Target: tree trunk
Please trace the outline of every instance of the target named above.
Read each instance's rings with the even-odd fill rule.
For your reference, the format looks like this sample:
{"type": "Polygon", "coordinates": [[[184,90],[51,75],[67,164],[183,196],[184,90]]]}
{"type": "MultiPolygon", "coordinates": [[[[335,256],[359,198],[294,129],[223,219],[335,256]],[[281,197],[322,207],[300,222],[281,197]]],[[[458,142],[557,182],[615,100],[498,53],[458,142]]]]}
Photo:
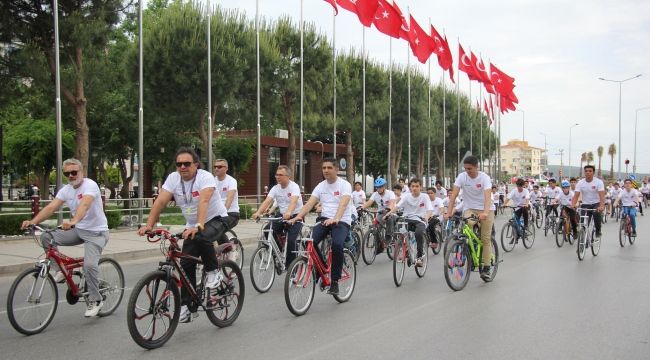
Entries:
{"type": "Polygon", "coordinates": [[[84,169],[88,169],[89,143],[89,130],[87,122],[87,100],[85,97],[84,83],[83,60],[82,49],[78,47],[75,50],[75,62],[77,73],[75,88],[76,95],[74,99],[75,117],[76,130],[75,133],[76,143],[75,156],[83,165],[84,169]]]}
{"type": "Polygon", "coordinates": [[[602,156],[599,156],[598,159],[599,160],[598,165],[598,169],[597,176],[598,178],[602,178],[601,169],[602,156]]]}
{"type": "MultiPolygon", "coordinates": [[[[424,169],[424,165],[426,160],[425,157],[426,156],[425,151],[424,145],[421,144],[418,148],[418,151],[416,163],[416,167],[415,176],[421,180],[422,181],[423,181],[424,169]]],[[[420,184],[424,187],[425,185],[424,183],[420,184]]]]}
{"type": "Polygon", "coordinates": [[[399,172],[399,168],[401,160],[402,153],[403,147],[403,143],[400,141],[396,141],[395,146],[391,151],[391,159],[387,160],[391,162],[391,174],[390,175],[392,185],[396,183],[399,172]]]}
{"type": "MultiPolygon", "coordinates": [[[[202,143],[202,147],[203,151],[201,153],[202,156],[205,156],[206,160],[208,159],[208,151],[210,151],[210,147],[208,143],[208,133],[207,129],[205,125],[207,113],[203,112],[199,118],[199,123],[197,124],[198,134],[200,139],[202,143]]],[[[212,164],[207,164],[207,171],[210,173],[212,164]]]]}
{"type": "Polygon", "coordinates": [[[347,163],[346,172],[346,177],[348,181],[352,184],[355,182],[354,177],[355,173],[354,164],[354,154],[352,142],[352,136],[351,131],[346,131],[346,159],[347,163]]]}
{"type": "MultiPolygon", "coordinates": [[[[130,175],[127,176],[126,159],[121,159],[123,158],[118,159],[118,166],[123,185],[119,195],[124,199],[129,199],[129,193],[130,183],[133,177],[134,173],[133,155],[131,153],[130,158],[130,175]]],[[[124,209],[130,209],[130,201],[126,200],[124,203],[124,209]]],[[[139,171],[142,171],[143,167],[140,167],[139,171]]]]}
{"type": "Polygon", "coordinates": [[[611,159],[610,176],[610,180],[614,181],[614,155],[615,154],[611,155],[611,159]]]}

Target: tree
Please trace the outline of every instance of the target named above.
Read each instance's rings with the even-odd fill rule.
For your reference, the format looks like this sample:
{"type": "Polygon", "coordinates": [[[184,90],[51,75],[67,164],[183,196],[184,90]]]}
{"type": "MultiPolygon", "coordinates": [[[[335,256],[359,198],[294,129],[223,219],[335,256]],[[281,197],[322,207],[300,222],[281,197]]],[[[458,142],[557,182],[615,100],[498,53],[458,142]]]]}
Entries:
{"type": "Polygon", "coordinates": [[[590,165],[594,160],[594,155],[592,151],[590,151],[586,153],[586,159],[587,165],[590,165]]]}
{"type": "Polygon", "coordinates": [[[613,143],[609,145],[608,150],[608,154],[611,158],[610,176],[610,180],[614,180],[614,156],[616,155],[617,151],[617,149],[615,143],[613,143]]]}
{"type": "Polygon", "coordinates": [[[587,153],[585,152],[584,151],[581,155],[580,163],[580,167],[579,176],[582,177],[583,165],[583,163],[587,161],[587,153]]]}
{"type": "Polygon", "coordinates": [[[602,178],[601,169],[602,157],[604,152],[604,148],[601,144],[601,146],[598,146],[597,151],[598,161],[598,165],[597,176],[600,178],[602,178]]]}
{"type": "Polygon", "coordinates": [[[253,139],[247,138],[238,138],[221,136],[216,141],[214,147],[214,151],[219,158],[227,159],[231,175],[241,182],[242,180],[237,176],[248,168],[253,157],[254,149],[253,139]]]}

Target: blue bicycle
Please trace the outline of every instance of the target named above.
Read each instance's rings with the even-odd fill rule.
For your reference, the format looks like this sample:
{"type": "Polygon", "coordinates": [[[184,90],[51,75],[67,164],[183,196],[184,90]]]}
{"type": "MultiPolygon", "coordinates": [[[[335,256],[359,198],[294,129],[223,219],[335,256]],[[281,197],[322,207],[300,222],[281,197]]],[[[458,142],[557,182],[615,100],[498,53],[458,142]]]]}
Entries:
{"type": "Polygon", "coordinates": [[[501,233],[501,244],[504,251],[508,252],[512,251],[520,238],[521,238],[523,244],[526,249],[530,249],[533,245],[535,238],[535,224],[533,221],[529,221],[528,227],[524,230],[523,215],[518,220],[515,213],[521,207],[515,206],[506,206],[512,209],[511,217],[508,222],[504,224],[501,233]]]}

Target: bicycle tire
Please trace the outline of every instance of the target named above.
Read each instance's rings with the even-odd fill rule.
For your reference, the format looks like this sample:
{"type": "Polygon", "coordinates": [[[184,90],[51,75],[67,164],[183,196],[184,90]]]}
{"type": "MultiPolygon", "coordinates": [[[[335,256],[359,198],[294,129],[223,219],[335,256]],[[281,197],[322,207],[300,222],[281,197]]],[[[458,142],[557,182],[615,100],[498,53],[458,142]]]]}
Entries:
{"type": "Polygon", "coordinates": [[[626,220],[625,218],[621,220],[619,227],[619,243],[621,247],[625,247],[626,240],[627,236],[627,218],[626,220]]]}
{"type": "Polygon", "coordinates": [[[394,256],[393,251],[394,251],[395,235],[393,235],[390,240],[391,241],[385,241],[385,245],[387,257],[392,261],[394,256]]]}
{"type": "Polygon", "coordinates": [[[541,213],[540,213],[538,209],[535,218],[535,224],[538,229],[542,229],[541,228],[543,224],[543,220],[544,220],[541,213]]]}
{"type": "Polygon", "coordinates": [[[590,245],[592,256],[598,256],[601,245],[602,239],[596,239],[595,234],[595,229],[592,233],[592,235],[591,240],[592,238],[591,247],[590,245]]]}
{"type": "Polygon", "coordinates": [[[417,276],[420,278],[424,277],[425,274],[427,270],[429,253],[428,250],[430,242],[428,234],[424,233],[423,243],[423,247],[422,266],[418,267],[419,266],[415,266],[415,271],[417,276]]]}
{"type": "Polygon", "coordinates": [[[469,280],[471,271],[471,260],[469,254],[469,250],[466,244],[462,239],[456,238],[452,238],[444,243],[444,260],[443,269],[447,285],[454,291],[461,291],[466,285],[469,280]]]}
{"type": "MultiPolygon", "coordinates": [[[[629,240],[630,245],[633,245],[636,239],[636,237],[631,235],[631,233],[628,237],[628,242],[629,240]]],[[[630,225],[630,227],[630,233],[632,230],[630,225]]]]}
{"type": "MultiPolygon", "coordinates": [[[[437,242],[437,246],[435,248],[430,246],[428,246],[429,249],[430,247],[432,252],[435,256],[441,252],[442,246],[444,241],[442,233],[442,226],[439,222],[434,226],[434,231],[436,235],[437,242]]],[[[429,244],[431,245],[434,243],[430,241],[429,244]]]]}
{"type": "Polygon", "coordinates": [[[490,278],[487,279],[481,278],[484,282],[489,282],[493,281],[496,276],[498,269],[500,261],[499,252],[497,244],[495,239],[493,238],[492,237],[491,241],[493,252],[491,256],[490,273],[490,278]]]}
{"type": "Polygon", "coordinates": [[[220,262],[220,268],[224,277],[218,287],[212,291],[216,291],[216,296],[212,296],[207,303],[206,314],[209,320],[215,325],[222,328],[232,325],[237,319],[240,314],[243,307],[245,296],[245,287],[243,275],[238,265],[232,261],[229,260],[220,262]],[[234,303],[234,311],[232,308],[234,303]]]}
{"type": "Polygon", "coordinates": [[[501,243],[502,247],[505,252],[510,252],[514,249],[516,241],[516,233],[512,225],[512,221],[510,221],[503,225],[501,233],[501,243]]]}
{"type": "Polygon", "coordinates": [[[272,253],[272,251],[268,246],[264,245],[257,248],[251,256],[249,271],[251,282],[255,290],[260,293],[267,293],[272,286],[276,275],[275,262],[275,258],[272,253]]]}
{"type": "Polygon", "coordinates": [[[586,252],[586,230],[583,225],[578,235],[577,248],[577,255],[579,260],[581,261],[584,259],[586,252]]]}
{"type": "Polygon", "coordinates": [[[340,303],[347,302],[351,297],[354,291],[356,283],[356,263],[352,254],[349,250],[345,249],[344,252],[344,258],[342,274],[348,273],[349,277],[343,281],[339,280],[339,294],[333,296],[336,301],[340,303]]]}
{"type": "Polygon", "coordinates": [[[127,315],[127,323],[129,332],[133,340],[140,346],[146,349],[154,349],[163,346],[172,336],[179,322],[180,310],[180,293],[174,279],[169,277],[166,272],[158,270],[144,275],[134,286],[128,302],[127,315]],[[138,327],[139,323],[136,322],[144,319],[151,314],[152,319],[148,326],[144,326],[146,333],[141,333],[138,327]],[[165,328],[162,336],[154,340],[155,332],[156,328],[165,328]],[[139,296],[142,290],[145,290],[142,305],[138,305],[139,296]],[[145,311],[141,316],[135,313],[139,310],[145,311]],[[159,319],[163,326],[156,325],[159,319]],[[151,336],[148,336],[149,329],[152,329],[151,336]],[[168,320],[169,324],[165,326],[165,320],[168,320]],[[169,315],[170,310],[173,310],[173,315],[169,315]],[[159,286],[164,282],[163,289],[159,286]],[[148,288],[153,286],[153,292],[148,288]],[[157,297],[160,292],[160,298],[157,297]],[[170,305],[170,301],[174,303],[170,305]]]}
{"type": "Polygon", "coordinates": [[[354,251],[350,251],[354,259],[355,265],[361,256],[361,250],[363,235],[363,233],[360,227],[358,227],[352,231],[352,239],[354,243],[354,251]]]}
{"type": "Polygon", "coordinates": [[[313,302],[316,282],[315,273],[308,267],[308,258],[304,256],[300,256],[295,258],[289,266],[285,279],[284,290],[285,302],[290,312],[296,316],[300,316],[306,313],[313,302]],[[296,303],[297,297],[290,293],[293,288],[306,290],[302,292],[305,296],[304,304],[300,303],[296,303]]]}
{"type": "Polygon", "coordinates": [[[536,225],[532,223],[530,223],[528,227],[529,229],[528,234],[523,238],[522,239],[522,243],[524,246],[524,248],[528,249],[532,248],[533,245],[535,240],[536,232],[536,225]]]}
{"type": "Polygon", "coordinates": [[[566,236],[567,236],[564,232],[564,220],[560,220],[556,227],[555,238],[557,247],[559,248],[563,247],[564,243],[566,240],[566,236]]]}
{"type": "Polygon", "coordinates": [[[113,313],[119,306],[124,295],[125,283],[123,271],[118,262],[113,259],[107,258],[100,259],[98,264],[99,272],[99,291],[102,296],[104,304],[98,314],[101,317],[107,316],[113,313]]]}
{"type": "Polygon", "coordinates": [[[371,265],[374,261],[376,257],[377,245],[377,233],[374,231],[367,231],[363,239],[361,255],[363,260],[366,265],[371,265]]]}
{"type": "Polygon", "coordinates": [[[408,254],[406,252],[406,247],[407,245],[405,239],[401,236],[400,240],[394,242],[393,272],[393,276],[394,282],[397,287],[401,286],[404,278],[405,271],[408,254]]]}
{"type": "Polygon", "coordinates": [[[547,217],[545,218],[544,227],[544,235],[545,237],[549,235],[548,234],[549,226],[551,226],[551,222],[549,218],[547,217]]]}
{"type": "MultiPolygon", "coordinates": [[[[33,268],[22,271],[16,278],[12,284],[7,297],[7,314],[12,327],[17,331],[25,335],[33,335],[42,332],[50,323],[54,317],[58,304],[58,291],[57,286],[51,274],[48,273],[44,278],[40,277],[41,268],[33,268]],[[31,288],[40,289],[38,279],[42,279],[43,292],[47,288],[52,295],[49,302],[42,302],[42,295],[33,306],[25,306],[25,300],[30,298],[29,293],[31,288]],[[38,310],[38,307],[46,305],[51,306],[42,318],[36,319],[36,317],[43,312],[31,310],[38,310]],[[28,325],[22,322],[28,317],[33,317],[35,321],[35,325],[28,325]]],[[[27,304],[33,303],[30,299],[27,304]]]]}
{"type": "MultiPolygon", "coordinates": [[[[231,230],[226,230],[225,234],[229,241],[233,243],[233,249],[225,260],[230,260],[235,262],[241,270],[243,268],[244,260],[244,249],[243,245],[237,236],[235,232],[231,230]]],[[[216,242],[214,242],[215,249],[219,244],[216,242]]]]}

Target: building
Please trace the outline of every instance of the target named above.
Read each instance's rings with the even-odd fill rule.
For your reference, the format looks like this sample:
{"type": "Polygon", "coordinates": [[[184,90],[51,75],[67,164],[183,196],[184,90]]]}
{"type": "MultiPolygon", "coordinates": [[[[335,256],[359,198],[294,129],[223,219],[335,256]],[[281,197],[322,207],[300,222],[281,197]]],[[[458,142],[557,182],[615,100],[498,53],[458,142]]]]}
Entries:
{"type": "Polygon", "coordinates": [[[513,176],[537,176],[545,171],[543,163],[546,155],[544,149],[530,146],[527,141],[518,140],[509,140],[507,144],[501,146],[502,168],[501,170],[508,175],[513,176]]]}

